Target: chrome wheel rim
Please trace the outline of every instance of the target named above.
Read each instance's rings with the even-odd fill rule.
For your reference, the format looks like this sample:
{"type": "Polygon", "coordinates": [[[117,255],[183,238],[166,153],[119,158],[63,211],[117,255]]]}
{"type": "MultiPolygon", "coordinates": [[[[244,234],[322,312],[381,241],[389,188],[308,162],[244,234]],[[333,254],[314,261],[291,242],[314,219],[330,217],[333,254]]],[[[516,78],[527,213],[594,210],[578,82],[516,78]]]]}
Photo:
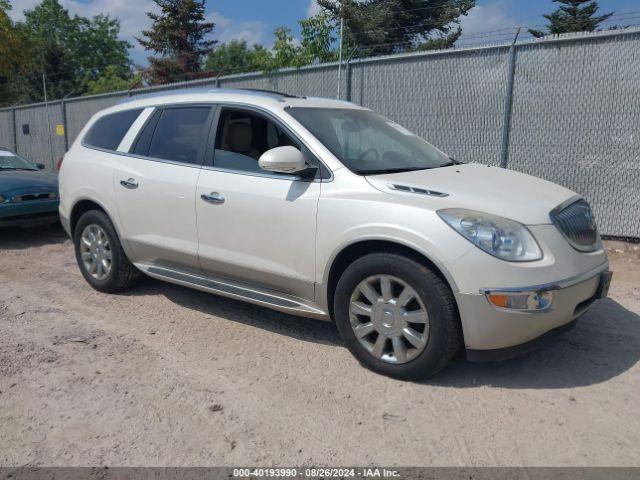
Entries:
{"type": "Polygon", "coordinates": [[[109,241],[106,234],[102,228],[94,223],[85,227],[81,235],[80,244],[80,251],[81,257],[85,270],[94,278],[98,280],[103,280],[109,276],[112,266],[112,253],[109,241]]]}
{"type": "Polygon", "coordinates": [[[428,342],[429,330],[429,318],[425,305],[415,290],[401,279],[388,275],[375,275],[364,280],[357,285],[350,299],[349,311],[351,327],[360,344],[375,358],[391,364],[402,364],[413,360],[423,352],[428,342]]]}

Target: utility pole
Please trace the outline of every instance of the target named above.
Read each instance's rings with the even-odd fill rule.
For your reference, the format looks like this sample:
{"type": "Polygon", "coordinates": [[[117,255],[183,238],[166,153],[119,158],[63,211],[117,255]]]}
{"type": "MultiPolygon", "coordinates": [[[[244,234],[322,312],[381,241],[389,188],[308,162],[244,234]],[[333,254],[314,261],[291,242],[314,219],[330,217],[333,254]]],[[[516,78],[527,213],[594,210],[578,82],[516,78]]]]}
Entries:
{"type": "Polygon", "coordinates": [[[49,109],[47,93],[46,82],[46,76],[43,71],[42,77],[44,97],[46,111],[47,121],[47,135],[50,153],[50,158],[51,162],[52,170],[55,170],[55,164],[53,146],[51,136],[51,123],[49,109]]]}
{"type": "Polygon", "coordinates": [[[339,44],[339,53],[338,76],[338,100],[341,100],[341,89],[342,67],[343,45],[344,18],[343,12],[341,6],[340,21],[339,44]]]}

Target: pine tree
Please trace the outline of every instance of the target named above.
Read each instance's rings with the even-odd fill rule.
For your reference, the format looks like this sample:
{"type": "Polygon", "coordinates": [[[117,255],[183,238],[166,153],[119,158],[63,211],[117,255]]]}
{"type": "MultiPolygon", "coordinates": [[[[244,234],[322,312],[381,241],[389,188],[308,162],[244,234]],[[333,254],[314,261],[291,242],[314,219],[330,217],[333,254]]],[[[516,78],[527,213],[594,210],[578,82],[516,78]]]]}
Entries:
{"type": "Polygon", "coordinates": [[[571,32],[592,31],[596,30],[599,24],[603,22],[612,16],[613,12],[601,15],[596,15],[599,8],[597,1],[585,0],[553,0],[561,5],[557,10],[550,14],[542,15],[551,23],[547,26],[548,32],[531,29],[529,31],[534,37],[539,38],[548,35],[567,33],[571,32]]]}
{"type": "Polygon", "coordinates": [[[143,37],[136,40],[147,50],[155,52],[158,56],[149,58],[150,66],[148,73],[150,83],[158,84],[197,78],[202,69],[203,59],[212,51],[215,41],[207,40],[207,36],[216,28],[214,22],[207,22],[205,16],[205,6],[206,0],[153,0],[162,9],[159,15],[148,11],[147,15],[153,22],[151,29],[142,32],[143,37]]]}
{"type": "Polygon", "coordinates": [[[336,20],[344,19],[345,31],[345,44],[353,49],[357,49],[357,55],[362,56],[378,55],[434,48],[445,48],[453,46],[462,33],[458,19],[476,5],[474,0],[318,0],[318,4],[336,20]]]}

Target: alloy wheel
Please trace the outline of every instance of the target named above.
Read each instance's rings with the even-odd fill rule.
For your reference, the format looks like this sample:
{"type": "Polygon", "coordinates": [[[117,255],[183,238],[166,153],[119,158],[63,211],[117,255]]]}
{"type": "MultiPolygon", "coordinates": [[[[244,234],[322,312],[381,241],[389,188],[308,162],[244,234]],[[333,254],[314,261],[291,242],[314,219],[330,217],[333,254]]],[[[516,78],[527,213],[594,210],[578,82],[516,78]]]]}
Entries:
{"type": "Polygon", "coordinates": [[[80,253],[83,264],[87,272],[94,278],[98,280],[104,280],[109,276],[112,266],[112,253],[110,244],[107,236],[104,230],[98,225],[94,224],[90,224],[85,227],[82,233],[80,241],[80,253]]]}
{"type": "Polygon", "coordinates": [[[350,299],[349,312],[351,327],[361,345],[375,358],[391,364],[403,364],[415,359],[427,347],[429,332],[429,318],[425,305],[415,290],[403,280],[390,275],[375,275],[364,280],[357,285],[350,299]]]}

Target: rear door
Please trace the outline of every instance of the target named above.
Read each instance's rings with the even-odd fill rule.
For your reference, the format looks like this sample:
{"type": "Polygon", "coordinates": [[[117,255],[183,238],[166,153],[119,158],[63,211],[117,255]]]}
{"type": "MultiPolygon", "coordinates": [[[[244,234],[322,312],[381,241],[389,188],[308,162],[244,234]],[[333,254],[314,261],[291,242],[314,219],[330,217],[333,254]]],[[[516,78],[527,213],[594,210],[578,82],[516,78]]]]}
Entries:
{"type": "Polygon", "coordinates": [[[214,110],[210,105],[178,105],[158,108],[146,113],[143,126],[128,148],[128,154],[121,157],[114,171],[114,184],[122,232],[137,262],[181,269],[198,270],[197,248],[198,242],[194,202],[195,193],[214,110]]]}

